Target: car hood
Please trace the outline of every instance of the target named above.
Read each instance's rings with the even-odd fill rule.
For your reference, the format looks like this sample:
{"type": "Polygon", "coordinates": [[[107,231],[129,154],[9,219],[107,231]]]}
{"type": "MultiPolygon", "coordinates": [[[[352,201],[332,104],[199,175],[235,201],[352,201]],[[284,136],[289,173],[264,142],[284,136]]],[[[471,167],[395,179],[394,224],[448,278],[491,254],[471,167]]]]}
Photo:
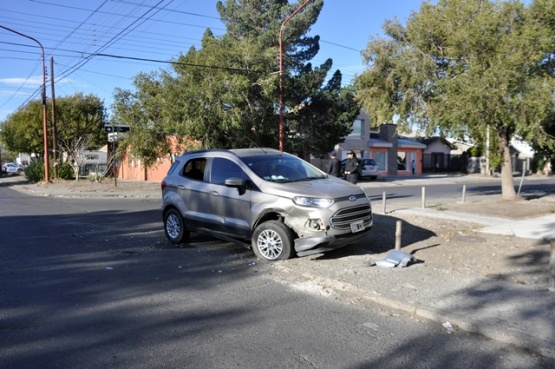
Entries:
{"type": "Polygon", "coordinates": [[[328,177],[330,178],[307,181],[280,183],[264,181],[259,186],[264,193],[270,193],[281,197],[292,198],[296,196],[303,196],[319,198],[336,198],[354,195],[364,194],[362,188],[351,183],[335,177],[328,177]]]}

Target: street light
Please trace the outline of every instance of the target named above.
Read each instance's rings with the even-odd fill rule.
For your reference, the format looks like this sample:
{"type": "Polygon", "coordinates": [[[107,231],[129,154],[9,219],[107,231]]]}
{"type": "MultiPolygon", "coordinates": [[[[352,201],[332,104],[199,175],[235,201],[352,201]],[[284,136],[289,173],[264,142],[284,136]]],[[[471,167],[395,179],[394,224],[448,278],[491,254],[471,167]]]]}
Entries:
{"type": "Polygon", "coordinates": [[[312,0],[307,0],[302,4],[291,14],[282,22],[279,34],[279,82],[280,94],[279,111],[280,115],[279,120],[279,150],[282,151],[284,150],[284,135],[283,112],[283,53],[282,36],[286,23],[312,0]]]}
{"type": "Polygon", "coordinates": [[[4,26],[0,25],[0,28],[4,29],[30,39],[37,43],[41,49],[43,78],[42,91],[41,93],[42,97],[43,124],[43,131],[44,153],[44,170],[45,182],[49,183],[49,163],[48,144],[47,137],[48,139],[47,128],[47,120],[46,113],[47,115],[46,102],[46,73],[45,60],[44,49],[42,45],[39,41],[32,37],[4,26]]]}

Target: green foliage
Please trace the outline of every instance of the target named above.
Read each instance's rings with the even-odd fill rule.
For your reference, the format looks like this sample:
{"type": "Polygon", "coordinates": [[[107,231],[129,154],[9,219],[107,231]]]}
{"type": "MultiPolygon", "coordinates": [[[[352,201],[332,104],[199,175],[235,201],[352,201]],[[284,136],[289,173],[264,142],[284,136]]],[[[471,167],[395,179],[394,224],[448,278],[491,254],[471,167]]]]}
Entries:
{"type": "MultiPolygon", "coordinates": [[[[57,174],[59,179],[66,180],[75,179],[74,171],[72,166],[67,162],[65,162],[58,165],[57,174]]],[[[52,176],[53,170],[52,168],[50,171],[50,176],[52,176]]]]}
{"type": "MultiPolygon", "coordinates": [[[[25,171],[25,175],[28,180],[34,182],[39,182],[44,181],[44,161],[40,160],[33,160],[28,166],[25,171]]],[[[58,178],[64,180],[75,179],[72,166],[66,162],[58,165],[58,178]]],[[[53,180],[54,176],[54,170],[53,166],[50,166],[49,173],[50,180],[53,180]]]]}
{"type": "MultiPolygon", "coordinates": [[[[59,152],[64,152],[70,157],[78,156],[76,153],[82,150],[99,148],[105,141],[104,125],[106,120],[103,102],[97,96],[78,93],[71,96],[56,99],[55,112],[56,128],[56,148],[49,147],[49,150],[55,149],[59,152]]],[[[5,145],[7,150],[14,152],[34,153],[44,156],[44,137],[42,103],[40,100],[34,100],[11,115],[1,123],[0,138],[5,145]]],[[[48,138],[52,137],[52,124],[48,122],[48,138]]],[[[47,117],[50,121],[51,112],[47,111],[47,117]]],[[[51,104],[47,102],[49,109],[51,104]]]]}
{"type": "MultiPolygon", "coordinates": [[[[278,147],[279,103],[280,99],[278,45],[279,32],[283,20],[299,6],[283,0],[257,0],[240,2],[229,0],[217,2],[217,8],[227,28],[226,35],[217,38],[209,29],[205,32],[200,49],[192,48],[178,57],[170,70],[135,76],[134,91],[117,90],[115,97],[113,122],[131,124],[131,131],[125,142],[131,155],[140,157],[147,166],[154,164],[157,158],[166,156],[172,149],[166,137],[174,135],[183,143],[200,142],[200,147],[246,147],[254,145],[278,147]]],[[[332,67],[331,59],[316,68],[310,62],[318,50],[319,36],[309,37],[305,35],[318,16],[323,6],[323,0],[316,0],[308,5],[287,23],[283,33],[283,89],[285,140],[285,150],[306,154],[326,152],[348,131],[359,110],[353,91],[341,88],[341,75],[338,70],[327,84],[326,78],[332,67]]]]}
{"type": "Polygon", "coordinates": [[[0,135],[0,139],[4,144],[6,150],[15,153],[23,152],[28,153],[37,153],[42,155],[44,151],[43,119],[42,104],[40,100],[34,100],[7,117],[1,124],[0,135]]]}
{"type": "Polygon", "coordinates": [[[477,145],[468,149],[468,153],[470,157],[480,157],[483,155],[482,148],[478,145],[477,145]]]}
{"type": "Polygon", "coordinates": [[[488,1],[440,0],[435,4],[426,1],[408,20],[406,27],[395,21],[389,21],[384,24],[385,38],[372,38],[363,54],[369,69],[356,79],[357,97],[375,124],[397,120],[401,130],[417,123],[424,132],[431,133],[438,129],[455,137],[469,136],[485,147],[487,130],[491,133],[492,161],[502,160],[503,192],[513,190],[509,146],[510,140],[517,135],[529,143],[547,144],[554,139],[546,133],[542,124],[554,111],[553,92],[555,88],[553,53],[555,49],[555,3],[551,0],[535,0],[528,8],[518,1],[488,1]]]}
{"type": "Polygon", "coordinates": [[[35,183],[39,182],[44,181],[44,163],[43,161],[35,160],[30,163],[27,167],[25,171],[25,175],[28,180],[35,183]]]}

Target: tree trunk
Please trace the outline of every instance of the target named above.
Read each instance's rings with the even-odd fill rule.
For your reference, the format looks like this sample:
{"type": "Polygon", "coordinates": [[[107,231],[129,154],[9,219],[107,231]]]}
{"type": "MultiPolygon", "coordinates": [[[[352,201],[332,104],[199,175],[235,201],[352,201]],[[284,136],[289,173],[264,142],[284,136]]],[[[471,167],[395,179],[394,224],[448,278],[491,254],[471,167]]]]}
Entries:
{"type": "Polygon", "coordinates": [[[500,135],[499,140],[500,146],[503,151],[503,162],[501,170],[501,176],[502,198],[504,200],[515,200],[517,196],[515,191],[514,184],[512,169],[512,161],[510,153],[510,145],[509,141],[505,135],[500,135]]]}

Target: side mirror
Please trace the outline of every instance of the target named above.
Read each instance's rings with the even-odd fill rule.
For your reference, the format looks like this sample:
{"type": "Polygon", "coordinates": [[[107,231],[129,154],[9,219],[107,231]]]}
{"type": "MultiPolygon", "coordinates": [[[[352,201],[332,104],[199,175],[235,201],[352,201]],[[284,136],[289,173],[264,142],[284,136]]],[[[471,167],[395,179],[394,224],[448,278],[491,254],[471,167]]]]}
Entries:
{"type": "Polygon", "coordinates": [[[237,188],[239,195],[243,195],[246,191],[246,187],[245,182],[243,179],[237,178],[232,177],[225,180],[224,184],[228,187],[237,188]]]}
{"type": "Polygon", "coordinates": [[[243,186],[244,186],[244,182],[242,179],[238,178],[233,178],[233,177],[225,180],[225,185],[229,187],[235,187],[239,188],[243,186]]]}

